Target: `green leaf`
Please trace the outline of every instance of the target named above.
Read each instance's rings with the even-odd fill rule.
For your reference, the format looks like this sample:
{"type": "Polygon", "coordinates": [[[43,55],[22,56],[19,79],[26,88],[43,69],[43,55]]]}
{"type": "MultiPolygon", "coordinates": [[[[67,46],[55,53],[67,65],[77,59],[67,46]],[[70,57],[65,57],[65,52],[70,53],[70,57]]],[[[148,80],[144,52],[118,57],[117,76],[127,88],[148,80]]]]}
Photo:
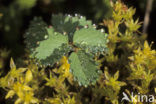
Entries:
{"type": "Polygon", "coordinates": [[[93,60],[93,56],[90,54],[88,54],[83,51],[78,51],[77,53],[73,52],[70,56],[69,59],[71,67],[71,70],[75,78],[79,83],[79,85],[81,85],[88,86],[90,83],[95,84],[97,79],[99,78],[100,70],[97,69],[98,65],[97,67],[98,64],[93,60]]]}
{"type": "Polygon", "coordinates": [[[76,26],[78,25],[78,21],[72,22],[72,20],[69,16],[65,16],[61,14],[57,15],[52,15],[52,20],[51,20],[53,27],[57,30],[55,31],[59,32],[63,34],[65,31],[67,34],[72,33],[76,30],[76,26]]]}
{"type": "Polygon", "coordinates": [[[95,53],[100,52],[107,52],[108,50],[107,45],[108,41],[107,37],[108,35],[101,32],[92,28],[84,29],[86,28],[79,30],[75,32],[73,39],[74,44],[79,47],[80,47],[86,51],[87,52],[91,52],[95,53]]]}
{"type": "Polygon", "coordinates": [[[86,19],[84,16],[76,15],[75,17],[73,16],[67,15],[69,16],[65,15],[65,16],[61,14],[57,15],[52,15],[52,19],[51,21],[53,26],[56,30],[56,31],[61,33],[64,34],[68,34],[69,40],[70,41],[72,42],[74,31],[75,33],[76,29],[81,29],[85,27],[85,26],[90,27],[94,27],[92,24],[92,22],[87,20],[86,19]]]}
{"type": "Polygon", "coordinates": [[[71,51],[72,47],[66,44],[61,44],[63,45],[59,48],[54,50],[52,54],[45,59],[44,60],[40,60],[42,64],[46,66],[51,65],[51,66],[55,63],[59,61],[62,57],[63,56],[67,56],[70,51],[71,51]]]}
{"type": "MultiPolygon", "coordinates": [[[[48,39],[46,40],[44,40],[40,42],[38,47],[33,52],[31,56],[36,58],[42,62],[44,63],[41,64],[45,64],[44,61],[46,61],[46,60],[49,56],[53,55],[53,54],[57,48],[57,50],[60,50],[62,45],[65,44],[69,43],[68,42],[68,37],[56,32],[55,33],[53,28],[47,28],[48,34],[46,38],[48,39]]],[[[50,61],[49,64],[51,64],[50,61]]],[[[51,58],[53,58],[52,56],[51,58]]]]}
{"type": "Polygon", "coordinates": [[[92,28],[96,27],[92,25],[92,21],[86,19],[86,17],[78,15],[74,17],[72,17],[72,22],[77,22],[78,20],[79,24],[80,25],[78,25],[80,29],[86,26],[88,26],[86,28],[92,27],[92,28]]]}
{"type": "Polygon", "coordinates": [[[30,50],[31,54],[33,52],[35,48],[39,46],[40,45],[36,43],[44,40],[45,40],[45,35],[48,34],[46,28],[47,26],[45,22],[43,22],[41,18],[37,17],[35,17],[33,21],[31,23],[28,30],[27,31],[24,35],[25,39],[26,47],[30,50]]]}

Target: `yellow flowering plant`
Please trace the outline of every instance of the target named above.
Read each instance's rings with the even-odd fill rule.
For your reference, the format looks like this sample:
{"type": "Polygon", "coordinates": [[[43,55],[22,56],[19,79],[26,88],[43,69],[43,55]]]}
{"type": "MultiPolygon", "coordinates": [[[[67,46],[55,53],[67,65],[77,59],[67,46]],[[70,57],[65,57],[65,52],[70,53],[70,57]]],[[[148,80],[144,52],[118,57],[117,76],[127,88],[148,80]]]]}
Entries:
{"type": "MultiPolygon", "coordinates": [[[[110,18],[105,19],[100,25],[102,25],[105,27],[100,31],[98,30],[99,35],[103,35],[103,32],[106,37],[101,37],[95,40],[99,43],[100,38],[107,40],[104,45],[108,46],[107,54],[100,54],[101,49],[99,45],[98,47],[89,47],[95,37],[89,34],[95,33],[95,25],[83,25],[87,23],[90,24],[90,21],[88,21],[84,18],[80,16],[80,20],[78,21],[83,27],[82,31],[79,32],[81,26],[79,27],[75,24],[70,26],[76,28],[77,37],[73,38],[76,40],[73,43],[72,38],[72,34],[71,34],[68,46],[61,44],[61,40],[69,41],[66,37],[69,31],[74,30],[68,30],[68,26],[71,21],[63,25],[56,26],[56,31],[55,33],[51,26],[47,27],[49,36],[53,36],[56,40],[53,39],[46,41],[47,43],[38,42],[32,39],[31,36],[36,37],[38,36],[30,32],[27,41],[31,40],[36,44],[31,46],[28,41],[27,45],[31,47],[33,52],[36,47],[42,46],[36,49],[38,51],[42,53],[37,52],[32,55],[38,55],[37,57],[42,59],[39,61],[36,59],[28,58],[29,51],[26,53],[25,58],[21,58],[20,63],[14,57],[15,63],[11,57],[10,61],[10,66],[9,71],[1,70],[7,68],[6,59],[9,57],[10,51],[4,50],[0,50],[0,93],[3,92],[0,96],[0,100],[3,99],[6,104],[145,104],[146,99],[145,98],[140,102],[141,95],[154,95],[156,92],[156,70],[156,50],[152,49],[153,42],[150,44],[146,39],[147,35],[140,33],[139,28],[143,25],[138,19],[134,19],[134,17],[136,10],[135,8],[126,6],[121,0],[117,0],[116,2],[110,1],[110,5],[112,10],[112,14],[110,18]],[[52,56],[46,57],[44,52],[46,46],[51,46],[50,42],[54,42],[56,41],[58,46],[62,46],[54,51],[54,55],[49,53],[52,50],[46,51],[52,56]],[[85,46],[85,41],[80,43],[84,45],[74,44],[84,38],[79,39],[79,35],[84,35],[84,36],[89,46],[85,46]],[[93,53],[95,52],[95,55],[89,54],[91,48],[93,53]],[[92,37],[92,41],[88,38],[86,37],[92,37]],[[109,33],[105,33],[104,29],[108,32],[109,33]],[[90,31],[85,30],[90,28],[90,31]],[[71,45],[74,47],[71,50],[71,45]],[[43,57],[47,60],[42,60],[43,57]],[[65,31],[62,31],[62,27],[65,31]],[[61,34],[57,33],[61,31],[61,34]],[[94,70],[95,67],[98,70],[94,70]],[[99,50],[97,53],[96,49],[99,50]]],[[[39,24],[37,19],[35,19],[36,25],[32,24],[32,27],[29,32],[35,31],[39,34],[39,38],[45,38],[41,41],[45,42],[45,39],[49,38],[45,33],[44,37],[40,36],[40,32],[46,33],[45,31],[41,31],[40,26],[42,25],[47,26],[43,23],[39,24]]],[[[68,20],[69,18],[73,21],[77,21],[78,17],[71,17],[69,14],[66,19],[68,20]]],[[[23,9],[29,7],[28,4],[23,4],[24,2],[20,0],[16,0],[24,5],[23,9]]],[[[34,6],[37,0],[33,0],[30,6],[34,6]]],[[[58,21],[52,21],[55,23],[62,24],[62,22],[58,21]]],[[[56,20],[58,19],[56,15],[52,16],[56,20]]],[[[63,15],[59,15],[59,17],[64,18],[63,15]]],[[[49,48],[56,47],[54,45],[49,48]]],[[[150,103],[155,104],[155,101],[150,103]]]]}

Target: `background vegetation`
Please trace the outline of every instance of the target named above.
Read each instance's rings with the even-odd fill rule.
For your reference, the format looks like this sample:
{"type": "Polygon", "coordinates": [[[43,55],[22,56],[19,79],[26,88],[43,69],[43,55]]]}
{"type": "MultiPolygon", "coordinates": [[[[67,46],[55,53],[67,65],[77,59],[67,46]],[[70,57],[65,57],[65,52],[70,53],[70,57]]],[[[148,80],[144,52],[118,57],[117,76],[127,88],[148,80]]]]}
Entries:
{"type": "MultiPolygon", "coordinates": [[[[156,65],[156,43],[155,45],[156,38],[154,37],[156,32],[155,26],[156,20],[155,21],[156,15],[155,16],[156,8],[156,1],[154,0],[149,23],[146,35],[142,33],[143,24],[147,1],[148,0],[123,0],[122,2],[115,0],[1,0],[0,3],[0,104],[11,104],[15,102],[18,104],[40,103],[47,104],[59,104],[63,103],[68,104],[89,104],[87,103],[96,104],[107,104],[111,103],[116,104],[121,104],[122,92],[130,93],[132,91],[143,94],[151,94],[155,95],[156,65]],[[77,84],[72,77],[72,76],[69,72],[68,58],[64,57],[60,61],[59,67],[55,67],[43,69],[38,67],[33,60],[29,60],[29,55],[25,46],[24,41],[25,40],[23,36],[29,25],[31,20],[36,16],[41,16],[48,25],[50,24],[51,14],[59,14],[57,13],[69,14],[73,15],[80,14],[85,16],[96,24],[98,29],[104,29],[109,35],[109,42],[108,46],[110,51],[107,56],[95,56],[95,60],[100,63],[100,70],[103,72],[100,77],[97,83],[86,88],[77,84]]],[[[137,104],[136,102],[132,102],[130,103],[137,104]]]]}

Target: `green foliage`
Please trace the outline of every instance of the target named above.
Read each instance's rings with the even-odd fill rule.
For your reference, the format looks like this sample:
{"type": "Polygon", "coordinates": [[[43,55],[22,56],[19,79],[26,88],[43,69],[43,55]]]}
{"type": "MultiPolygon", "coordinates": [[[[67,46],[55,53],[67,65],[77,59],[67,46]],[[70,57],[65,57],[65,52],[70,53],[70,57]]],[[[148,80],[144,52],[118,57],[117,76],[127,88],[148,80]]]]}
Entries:
{"type": "MultiPolygon", "coordinates": [[[[27,42],[27,48],[31,48],[32,49],[36,48],[39,44],[35,44],[39,41],[45,40],[45,37],[43,37],[47,34],[46,27],[47,26],[46,23],[43,22],[41,18],[33,18],[35,19],[31,22],[30,27],[30,29],[28,29],[26,34],[25,35],[25,42],[27,42]]],[[[34,50],[31,50],[31,54],[33,51],[34,50]]]]}
{"type": "Polygon", "coordinates": [[[149,91],[149,89],[148,89],[152,80],[154,77],[155,72],[156,71],[152,70],[156,68],[156,52],[155,50],[151,50],[150,46],[148,44],[146,40],[142,49],[141,51],[140,46],[138,49],[134,50],[135,55],[128,58],[132,61],[130,64],[130,68],[132,72],[130,75],[129,80],[140,80],[141,78],[141,84],[140,86],[136,85],[135,86],[139,91],[140,92],[144,94],[148,93],[149,91]]]}
{"type": "Polygon", "coordinates": [[[36,4],[37,0],[16,0],[16,3],[21,6],[19,7],[22,9],[27,9],[31,8],[36,4]]]}
{"type": "MultiPolygon", "coordinates": [[[[39,40],[37,43],[34,44],[39,44],[39,47],[36,48],[32,54],[32,57],[37,57],[38,60],[40,60],[42,61],[40,62],[44,62],[41,60],[45,60],[47,60],[45,59],[49,56],[51,56],[51,54],[55,54],[54,51],[54,50],[59,48],[63,45],[61,44],[67,44],[68,40],[67,36],[65,36],[59,33],[54,33],[54,31],[52,28],[48,29],[47,28],[48,34],[49,35],[45,35],[45,39],[48,39],[40,42],[39,40]]],[[[54,63],[53,61],[52,63],[54,63]]]]}
{"type": "Polygon", "coordinates": [[[20,10],[18,9],[16,9],[16,5],[14,4],[13,4],[8,7],[0,7],[0,12],[4,13],[3,14],[3,17],[2,15],[0,22],[1,20],[1,23],[2,27],[0,27],[4,30],[5,34],[4,37],[5,41],[11,40],[11,38],[13,42],[14,41],[17,39],[17,34],[19,33],[18,29],[21,25],[21,22],[17,22],[22,20],[21,19],[20,10]],[[14,32],[15,35],[12,36],[11,34],[11,37],[9,33],[12,32],[10,33],[14,32]],[[14,28],[11,28],[12,27],[14,28]]]}
{"type": "Polygon", "coordinates": [[[118,95],[121,88],[121,87],[126,85],[126,83],[124,82],[118,81],[119,75],[119,71],[117,71],[114,75],[114,76],[109,75],[108,71],[106,69],[105,74],[106,80],[105,84],[106,82],[106,87],[104,87],[104,91],[106,92],[105,95],[106,96],[108,97],[108,101],[109,100],[114,104],[118,103],[118,95]]]}
{"type": "Polygon", "coordinates": [[[41,0],[46,4],[54,3],[58,4],[64,2],[66,0],[41,0]]]}
{"type": "Polygon", "coordinates": [[[104,34],[100,31],[98,31],[92,28],[87,28],[89,29],[82,29],[75,32],[73,39],[74,44],[77,44],[78,45],[87,52],[90,53],[90,52],[96,54],[94,53],[101,52],[106,52],[108,51],[107,46],[108,41],[107,36],[107,34],[104,34]]]}
{"type": "MultiPolygon", "coordinates": [[[[2,18],[0,14],[0,24],[1,34],[3,35],[1,35],[3,39],[1,40],[2,44],[4,44],[12,50],[11,53],[13,56],[17,56],[17,54],[20,55],[21,51],[23,54],[23,47],[20,42],[21,35],[21,31],[23,31],[22,28],[23,28],[23,24],[25,24],[24,21],[26,19],[24,19],[26,15],[30,14],[29,10],[34,6],[35,6],[37,0],[13,0],[11,1],[7,1],[12,3],[9,3],[9,5],[3,5],[3,3],[0,7],[0,13],[4,14],[3,15],[2,18]],[[12,45],[13,44],[15,45],[12,45]]],[[[2,0],[1,0],[2,2],[4,1],[2,0]]]]}
{"type": "MultiPolygon", "coordinates": [[[[11,52],[5,49],[0,49],[0,91],[1,95],[0,99],[0,103],[13,104],[126,104],[144,104],[147,102],[136,102],[141,95],[156,95],[156,50],[152,49],[153,43],[149,44],[146,39],[147,36],[137,30],[142,26],[138,19],[133,19],[136,10],[131,7],[129,8],[119,0],[116,2],[110,2],[110,5],[112,12],[111,18],[106,19],[99,25],[105,25],[105,29],[97,30],[95,25],[94,25],[84,17],[76,14],[76,16],[65,15],[53,15],[51,21],[52,25],[48,26],[41,18],[34,18],[24,36],[26,47],[29,51],[28,53],[24,54],[20,61],[15,58],[10,60],[10,70],[7,70],[7,59],[11,52]],[[123,96],[123,92],[127,94],[130,99],[134,101],[127,102],[125,101],[121,102],[123,96]],[[106,30],[108,33],[103,32],[106,30]],[[130,93],[133,92],[133,95],[130,93]]],[[[15,9],[11,8],[9,17],[5,19],[7,12],[0,14],[2,23],[0,25],[4,27],[8,25],[3,22],[9,20],[9,24],[10,29],[9,32],[13,33],[14,25],[10,21],[20,19],[16,17],[15,9]]],[[[24,11],[27,9],[20,9],[20,13],[24,11]]],[[[90,0],[93,2],[99,2],[99,1],[90,0]]],[[[154,102],[150,104],[156,104],[154,102]]]]}
{"type": "MultiPolygon", "coordinates": [[[[94,7],[91,12],[95,12],[94,18],[97,19],[102,18],[106,18],[104,19],[109,18],[110,18],[112,14],[112,11],[111,4],[110,0],[103,0],[99,1],[95,0],[90,0],[89,3],[90,1],[90,5],[94,5],[94,7]]],[[[113,2],[117,0],[112,0],[113,2]]]]}
{"type": "MultiPolygon", "coordinates": [[[[3,69],[5,66],[5,62],[7,59],[10,53],[11,52],[6,49],[0,49],[0,69],[3,69]]],[[[1,72],[2,71],[4,70],[0,70],[0,74],[1,72]]]]}
{"type": "Polygon", "coordinates": [[[71,42],[73,41],[73,37],[74,33],[76,30],[76,29],[80,29],[86,27],[84,26],[91,27],[95,27],[93,26],[91,21],[87,20],[86,19],[84,16],[81,16],[77,14],[76,15],[75,17],[71,17],[71,15],[66,15],[64,16],[61,14],[58,15],[52,15],[52,19],[51,21],[53,26],[56,30],[56,31],[61,33],[65,35],[68,34],[69,40],[71,42]]]}
{"type": "Polygon", "coordinates": [[[7,92],[5,99],[14,98],[14,104],[22,104],[20,103],[27,104],[36,104],[40,103],[47,104],[58,104],[62,103],[69,104],[76,104],[75,95],[71,96],[69,96],[69,94],[67,91],[68,88],[66,86],[64,82],[66,78],[67,79],[71,80],[72,79],[72,75],[69,72],[69,66],[68,61],[66,57],[63,57],[60,61],[60,67],[52,72],[50,72],[50,78],[49,78],[44,69],[39,70],[37,66],[35,65],[33,61],[30,61],[29,66],[28,64],[27,68],[17,68],[12,58],[10,61],[10,66],[11,70],[9,71],[5,77],[0,78],[0,87],[4,88],[7,92]],[[52,96],[47,98],[47,86],[54,88],[55,88],[56,94],[52,94],[52,96]],[[54,75],[54,73],[60,74],[60,76],[54,75]],[[44,100],[43,98],[44,95],[44,100]],[[46,84],[45,82],[46,80],[46,84]]]}
{"type": "Polygon", "coordinates": [[[31,69],[23,68],[16,69],[16,65],[14,63],[12,59],[11,59],[10,63],[10,67],[11,69],[9,73],[3,78],[0,79],[0,86],[6,89],[6,88],[9,89],[7,95],[5,97],[6,99],[11,98],[15,95],[19,97],[18,98],[15,102],[15,104],[20,104],[22,102],[25,104],[33,103],[37,103],[39,101],[35,98],[34,97],[34,93],[32,88],[30,88],[28,83],[33,79],[32,72],[29,70],[31,69]],[[26,72],[25,76],[24,73],[24,72],[26,72]]]}
{"type": "Polygon", "coordinates": [[[100,73],[100,69],[98,72],[97,67],[97,65],[96,64],[92,58],[94,58],[89,54],[88,54],[83,51],[79,51],[76,53],[73,52],[70,56],[69,59],[71,62],[71,70],[73,74],[75,79],[79,81],[79,85],[83,85],[87,87],[87,85],[91,84],[89,83],[95,84],[97,79],[98,79],[100,73]]]}
{"type": "MultiPolygon", "coordinates": [[[[134,13],[135,15],[135,9],[131,8],[127,8],[127,6],[120,2],[116,2],[113,6],[113,12],[112,19],[106,20],[104,20],[104,25],[108,27],[108,34],[109,41],[110,41],[108,46],[110,51],[109,50],[108,56],[104,57],[106,58],[101,59],[102,62],[106,62],[108,66],[104,70],[111,72],[115,69],[120,69],[120,73],[122,80],[127,79],[127,87],[128,91],[126,90],[124,91],[129,92],[133,90],[129,89],[128,90],[128,86],[134,86],[132,87],[138,91],[135,92],[139,93],[144,94],[150,93],[149,87],[152,81],[156,79],[154,77],[155,71],[152,69],[156,69],[154,64],[156,59],[155,54],[156,56],[155,50],[152,50],[151,48],[145,40],[146,39],[146,35],[141,34],[141,36],[136,35],[141,32],[137,31],[141,26],[137,18],[136,22],[133,18],[134,13]],[[113,64],[114,66],[111,65],[113,64]]],[[[105,93],[108,98],[113,104],[117,104],[121,102],[117,101],[118,97],[118,91],[120,91],[121,86],[116,87],[112,87],[117,85],[114,85],[119,82],[112,79],[113,80],[108,80],[108,72],[105,72],[106,79],[106,86],[105,93]],[[110,96],[112,95],[112,93],[114,94],[114,96],[110,96]],[[114,81],[116,82],[111,82],[114,81]],[[116,91],[114,92],[111,91],[116,91]],[[112,100],[115,99],[117,100],[112,100]]],[[[133,104],[137,104],[135,99],[133,103],[133,104]]],[[[114,76],[114,77],[119,75],[117,74],[116,73],[114,76]]]]}
{"type": "Polygon", "coordinates": [[[52,18],[52,26],[47,27],[41,20],[40,18],[38,19],[36,18],[31,24],[29,29],[26,33],[25,36],[26,40],[25,42],[28,48],[30,49],[32,58],[36,58],[36,60],[38,60],[41,65],[46,66],[51,66],[53,65],[60,60],[62,56],[68,56],[69,53],[74,51],[76,53],[71,53],[70,59],[72,63],[71,68],[72,68],[74,77],[77,79],[80,84],[87,86],[91,83],[95,83],[95,82],[98,78],[99,75],[97,70],[97,66],[98,65],[94,64],[93,57],[91,57],[99,52],[102,53],[107,53],[108,49],[107,48],[108,39],[107,38],[107,34],[105,34],[99,31],[94,28],[96,26],[92,26],[91,21],[87,21],[85,17],[81,16],[75,16],[75,17],[59,15],[53,15],[52,18]],[[86,53],[82,52],[82,54],[77,50],[85,50],[86,53]],[[87,53],[91,54],[92,55],[87,55],[87,53]],[[77,62],[75,63],[73,65],[73,62],[77,62]],[[94,41],[90,41],[93,40],[94,38],[94,41]],[[86,59],[82,58],[85,57],[86,59]],[[76,74],[79,73],[78,75],[76,74]]]}

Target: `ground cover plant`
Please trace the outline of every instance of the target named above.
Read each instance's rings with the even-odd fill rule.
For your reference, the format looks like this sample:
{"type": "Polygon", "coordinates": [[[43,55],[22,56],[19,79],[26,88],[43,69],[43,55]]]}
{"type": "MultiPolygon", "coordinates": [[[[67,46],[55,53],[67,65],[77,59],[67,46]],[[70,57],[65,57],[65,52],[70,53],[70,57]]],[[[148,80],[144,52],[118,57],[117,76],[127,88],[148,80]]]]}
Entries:
{"type": "MultiPolygon", "coordinates": [[[[122,1],[118,0],[119,1],[107,1],[110,11],[109,9],[110,16],[104,19],[101,23],[96,24],[82,15],[78,14],[51,14],[50,18],[46,20],[40,16],[34,16],[26,30],[22,32],[23,36],[22,40],[25,47],[23,52],[20,44],[14,44],[22,53],[21,57],[15,58],[11,56],[15,55],[8,49],[2,48],[0,50],[0,102],[3,104],[126,104],[144,104],[148,103],[155,104],[156,87],[156,50],[152,48],[154,43],[147,40],[147,34],[141,32],[140,29],[143,24],[139,20],[139,18],[133,18],[136,12],[135,8],[125,5],[122,1]]],[[[10,9],[2,8],[5,10],[0,13],[0,27],[4,29],[6,36],[13,32],[19,34],[18,28],[21,28],[22,20],[23,16],[29,14],[29,9],[33,7],[37,2],[37,0],[31,0],[27,2],[23,2],[23,0],[16,0],[10,5],[10,9]],[[5,13],[12,13],[8,18],[4,21],[5,13]],[[14,9],[18,4],[18,10],[14,9]],[[17,25],[15,21],[21,21],[17,25]],[[21,17],[16,18],[18,13],[21,17]],[[24,10],[27,14],[22,14],[24,10]],[[14,23],[8,22],[14,20],[14,23]],[[12,27],[15,23],[17,26],[12,27]]],[[[16,41],[17,37],[13,37],[13,41],[16,41]]],[[[51,2],[47,0],[43,2],[45,3],[51,2]]],[[[64,2],[60,0],[56,2],[64,2]]],[[[6,37],[7,40],[12,39],[6,37]]]]}

